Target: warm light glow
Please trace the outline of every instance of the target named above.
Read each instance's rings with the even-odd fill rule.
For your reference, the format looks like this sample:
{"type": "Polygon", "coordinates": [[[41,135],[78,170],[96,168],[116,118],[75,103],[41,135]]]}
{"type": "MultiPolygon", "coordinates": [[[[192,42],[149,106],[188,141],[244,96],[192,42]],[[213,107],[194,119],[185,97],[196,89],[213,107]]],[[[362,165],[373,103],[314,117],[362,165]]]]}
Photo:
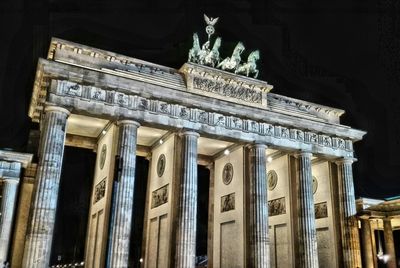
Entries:
{"type": "Polygon", "coordinates": [[[143,262],[143,258],[140,258],[139,262],[142,263],[143,262]]]}
{"type": "Polygon", "coordinates": [[[163,140],[161,138],[159,141],[159,144],[163,144],[163,140]]]}
{"type": "Polygon", "coordinates": [[[106,130],[103,130],[102,133],[104,136],[106,134],[106,130]]]}
{"type": "Polygon", "coordinates": [[[225,155],[229,155],[230,153],[230,152],[227,148],[224,152],[225,155]]]}
{"type": "Polygon", "coordinates": [[[267,161],[268,163],[272,162],[272,157],[270,156],[267,157],[267,161]]]}

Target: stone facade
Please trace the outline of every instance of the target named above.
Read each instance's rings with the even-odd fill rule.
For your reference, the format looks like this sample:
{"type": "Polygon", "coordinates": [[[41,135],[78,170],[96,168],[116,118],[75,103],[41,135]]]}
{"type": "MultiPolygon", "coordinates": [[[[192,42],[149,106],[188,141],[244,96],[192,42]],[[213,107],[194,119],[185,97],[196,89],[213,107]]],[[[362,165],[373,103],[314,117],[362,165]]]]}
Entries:
{"type": "MultiPolygon", "coordinates": [[[[208,218],[208,267],[317,267],[322,264],[328,267],[360,267],[360,249],[355,216],[355,205],[351,166],[349,161],[353,161],[353,143],[362,139],[364,132],[340,124],[340,117],[345,111],[270,93],[272,86],[266,82],[187,62],[178,70],[54,38],[51,43],[48,58],[39,60],[29,114],[33,121],[41,123],[41,140],[22,267],[48,267],[51,248],[64,144],[95,149],[98,155],[96,163],[86,243],[85,267],[128,267],[132,215],[135,211],[134,194],[136,155],[146,156],[150,159],[143,237],[131,238],[142,241],[142,267],[196,267],[196,244],[198,164],[208,166],[210,170],[210,180],[208,218]],[[86,131],[73,126],[76,118],[87,121],[80,126],[86,131]],[[334,256],[335,261],[326,260],[328,255],[334,256]]],[[[5,193],[13,192],[7,186],[5,193]]],[[[0,231],[0,243],[4,235],[0,231]]],[[[16,199],[9,194],[10,201],[16,199]]],[[[17,256],[12,262],[18,263],[17,256]]]]}

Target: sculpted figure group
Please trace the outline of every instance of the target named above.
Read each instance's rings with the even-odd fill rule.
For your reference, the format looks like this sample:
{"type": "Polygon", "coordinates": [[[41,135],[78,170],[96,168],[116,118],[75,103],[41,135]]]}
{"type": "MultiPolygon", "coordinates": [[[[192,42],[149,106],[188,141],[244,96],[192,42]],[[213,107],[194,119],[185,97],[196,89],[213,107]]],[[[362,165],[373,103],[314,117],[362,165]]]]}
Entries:
{"type": "Polygon", "coordinates": [[[217,37],[213,44],[212,49],[210,49],[210,44],[211,36],[215,31],[213,27],[218,20],[218,18],[208,18],[205,14],[204,16],[207,26],[206,31],[208,35],[208,40],[200,48],[200,41],[197,33],[193,33],[193,47],[189,50],[188,61],[228,71],[247,76],[253,75],[254,79],[258,77],[259,71],[256,62],[260,57],[259,51],[257,50],[251,52],[248,57],[246,63],[242,63],[241,55],[245,49],[244,45],[240,41],[236,45],[231,56],[221,60],[219,49],[221,46],[221,38],[217,37]]]}

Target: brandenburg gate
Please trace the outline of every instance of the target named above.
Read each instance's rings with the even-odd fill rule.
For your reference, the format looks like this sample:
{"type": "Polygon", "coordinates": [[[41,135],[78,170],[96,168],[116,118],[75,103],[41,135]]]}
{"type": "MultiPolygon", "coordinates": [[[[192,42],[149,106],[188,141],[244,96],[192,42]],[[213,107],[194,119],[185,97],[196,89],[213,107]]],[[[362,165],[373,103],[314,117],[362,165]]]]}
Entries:
{"type": "Polygon", "coordinates": [[[208,267],[361,267],[360,249],[352,173],[352,164],[354,160],[353,143],[362,139],[365,132],[340,124],[342,110],[271,93],[273,86],[255,78],[259,74],[255,64],[260,56],[258,51],[250,52],[246,61],[243,44],[239,42],[230,57],[220,57],[218,50],[224,41],[213,37],[216,19],[206,17],[208,41],[200,47],[199,36],[194,34],[188,61],[178,70],[56,38],[52,39],[47,59],[39,59],[29,113],[32,121],[40,123],[40,146],[25,241],[21,245],[21,258],[13,258],[13,267],[49,267],[64,149],[64,145],[84,147],[87,142],[93,142],[97,156],[86,238],[85,267],[128,267],[129,244],[142,239],[142,267],[195,267],[198,165],[207,166],[210,172],[208,223],[208,267]],[[145,156],[150,160],[147,188],[143,236],[130,239],[132,215],[136,209],[133,200],[137,156],[145,156]]]}

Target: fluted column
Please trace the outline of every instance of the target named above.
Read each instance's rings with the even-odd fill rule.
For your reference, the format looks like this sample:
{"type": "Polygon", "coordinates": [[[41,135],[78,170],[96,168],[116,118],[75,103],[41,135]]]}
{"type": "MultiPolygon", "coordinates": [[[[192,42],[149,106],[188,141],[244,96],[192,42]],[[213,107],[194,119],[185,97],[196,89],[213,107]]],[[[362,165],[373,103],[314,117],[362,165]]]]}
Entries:
{"type": "Polygon", "coordinates": [[[119,158],[118,174],[113,187],[113,194],[111,212],[109,244],[107,256],[107,267],[112,268],[117,268],[128,267],[129,250],[131,227],[133,206],[135,174],[136,156],[137,130],[139,126],[138,122],[127,120],[118,121],[119,132],[118,149],[117,153],[119,158]]]}
{"type": "Polygon", "coordinates": [[[339,200],[340,219],[341,227],[341,236],[343,255],[343,268],[356,268],[362,266],[361,261],[360,243],[359,240],[358,224],[356,216],[356,205],[354,191],[352,168],[353,159],[344,159],[337,162],[339,174],[338,180],[339,200]]]}
{"type": "Polygon", "coordinates": [[[385,252],[388,256],[387,267],[390,268],[395,268],[397,267],[396,262],[395,247],[394,245],[393,232],[390,218],[384,218],[383,221],[384,226],[384,230],[385,252]]]}
{"type": "Polygon", "coordinates": [[[299,267],[304,268],[318,268],[318,257],[316,231],[315,218],[312,184],[311,158],[312,154],[308,152],[301,152],[295,156],[298,160],[298,174],[297,193],[298,233],[296,234],[298,237],[298,244],[299,248],[298,261],[299,267]]]}
{"type": "Polygon", "coordinates": [[[362,248],[364,264],[366,268],[374,268],[374,258],[376,258],[377,257],[373,255],[373,249],[372,236],[370,220],[367,216],[366,218],[361,218],[361,222],[362,242],[362,248]]]}
{"type": "Polygon", "coordinates": [[[268,216],[267,193],[266,170],[266,145],[257,143],[249,146],[248,149],[248,168],[249,202],[248,207],[249,211],[248,228],[249,233],[248,238],[249,242],[248,265],[249,267],[258,268],[265,268],[270,267],[270,262],[268,246],[269,241],[268,234],[268,216]]]}
{"type": "Polygon", "coordinates": [[[186,131],[181,134],[182,144],[182,172],[179,189],[179,199],[177,215],[175,261],[175,267],[180,268],[188,268],[195,267],[196,245],[196,234],[197,198],[197,150],[197,145],[199,134],[191,131],[186,131]]]}
{"type": "Polygon", "coordinates": [[[68,110],[59,107],[51,106],[46,106],[40,141],[40,146],[38,154],[39,158],[33,196],[31,207],[25,246],[24,250],[23,267],[36,268],[48,267],[49,263],[57,205],[58,194],[64,149],[66,121],[69,114],[68,110]]]}
{"type": "Polygon", "coordinates": [[[215,163],[213,162],[206,167],[210,170],[209,180],[210,178],[209,189],[209,197],[208,218],[208,232],[207,247],[207,256],[208,258],[207,267],[212,268],[213,268],[213,254],[214,250],[213,246],[214,240],[214,195],[215,173],[215,163]]]}
{"type": "Polygon", "coordinates": [[[3,185],[2,200],[0,208],[1,217],[0,226],[0,265],[7,261],[7,256],[10,244],[11,232],[13,218],[15,205],[17,202],[16,198],[19,180],[19,178],[7,178],[3,180],[3,185]]]}

